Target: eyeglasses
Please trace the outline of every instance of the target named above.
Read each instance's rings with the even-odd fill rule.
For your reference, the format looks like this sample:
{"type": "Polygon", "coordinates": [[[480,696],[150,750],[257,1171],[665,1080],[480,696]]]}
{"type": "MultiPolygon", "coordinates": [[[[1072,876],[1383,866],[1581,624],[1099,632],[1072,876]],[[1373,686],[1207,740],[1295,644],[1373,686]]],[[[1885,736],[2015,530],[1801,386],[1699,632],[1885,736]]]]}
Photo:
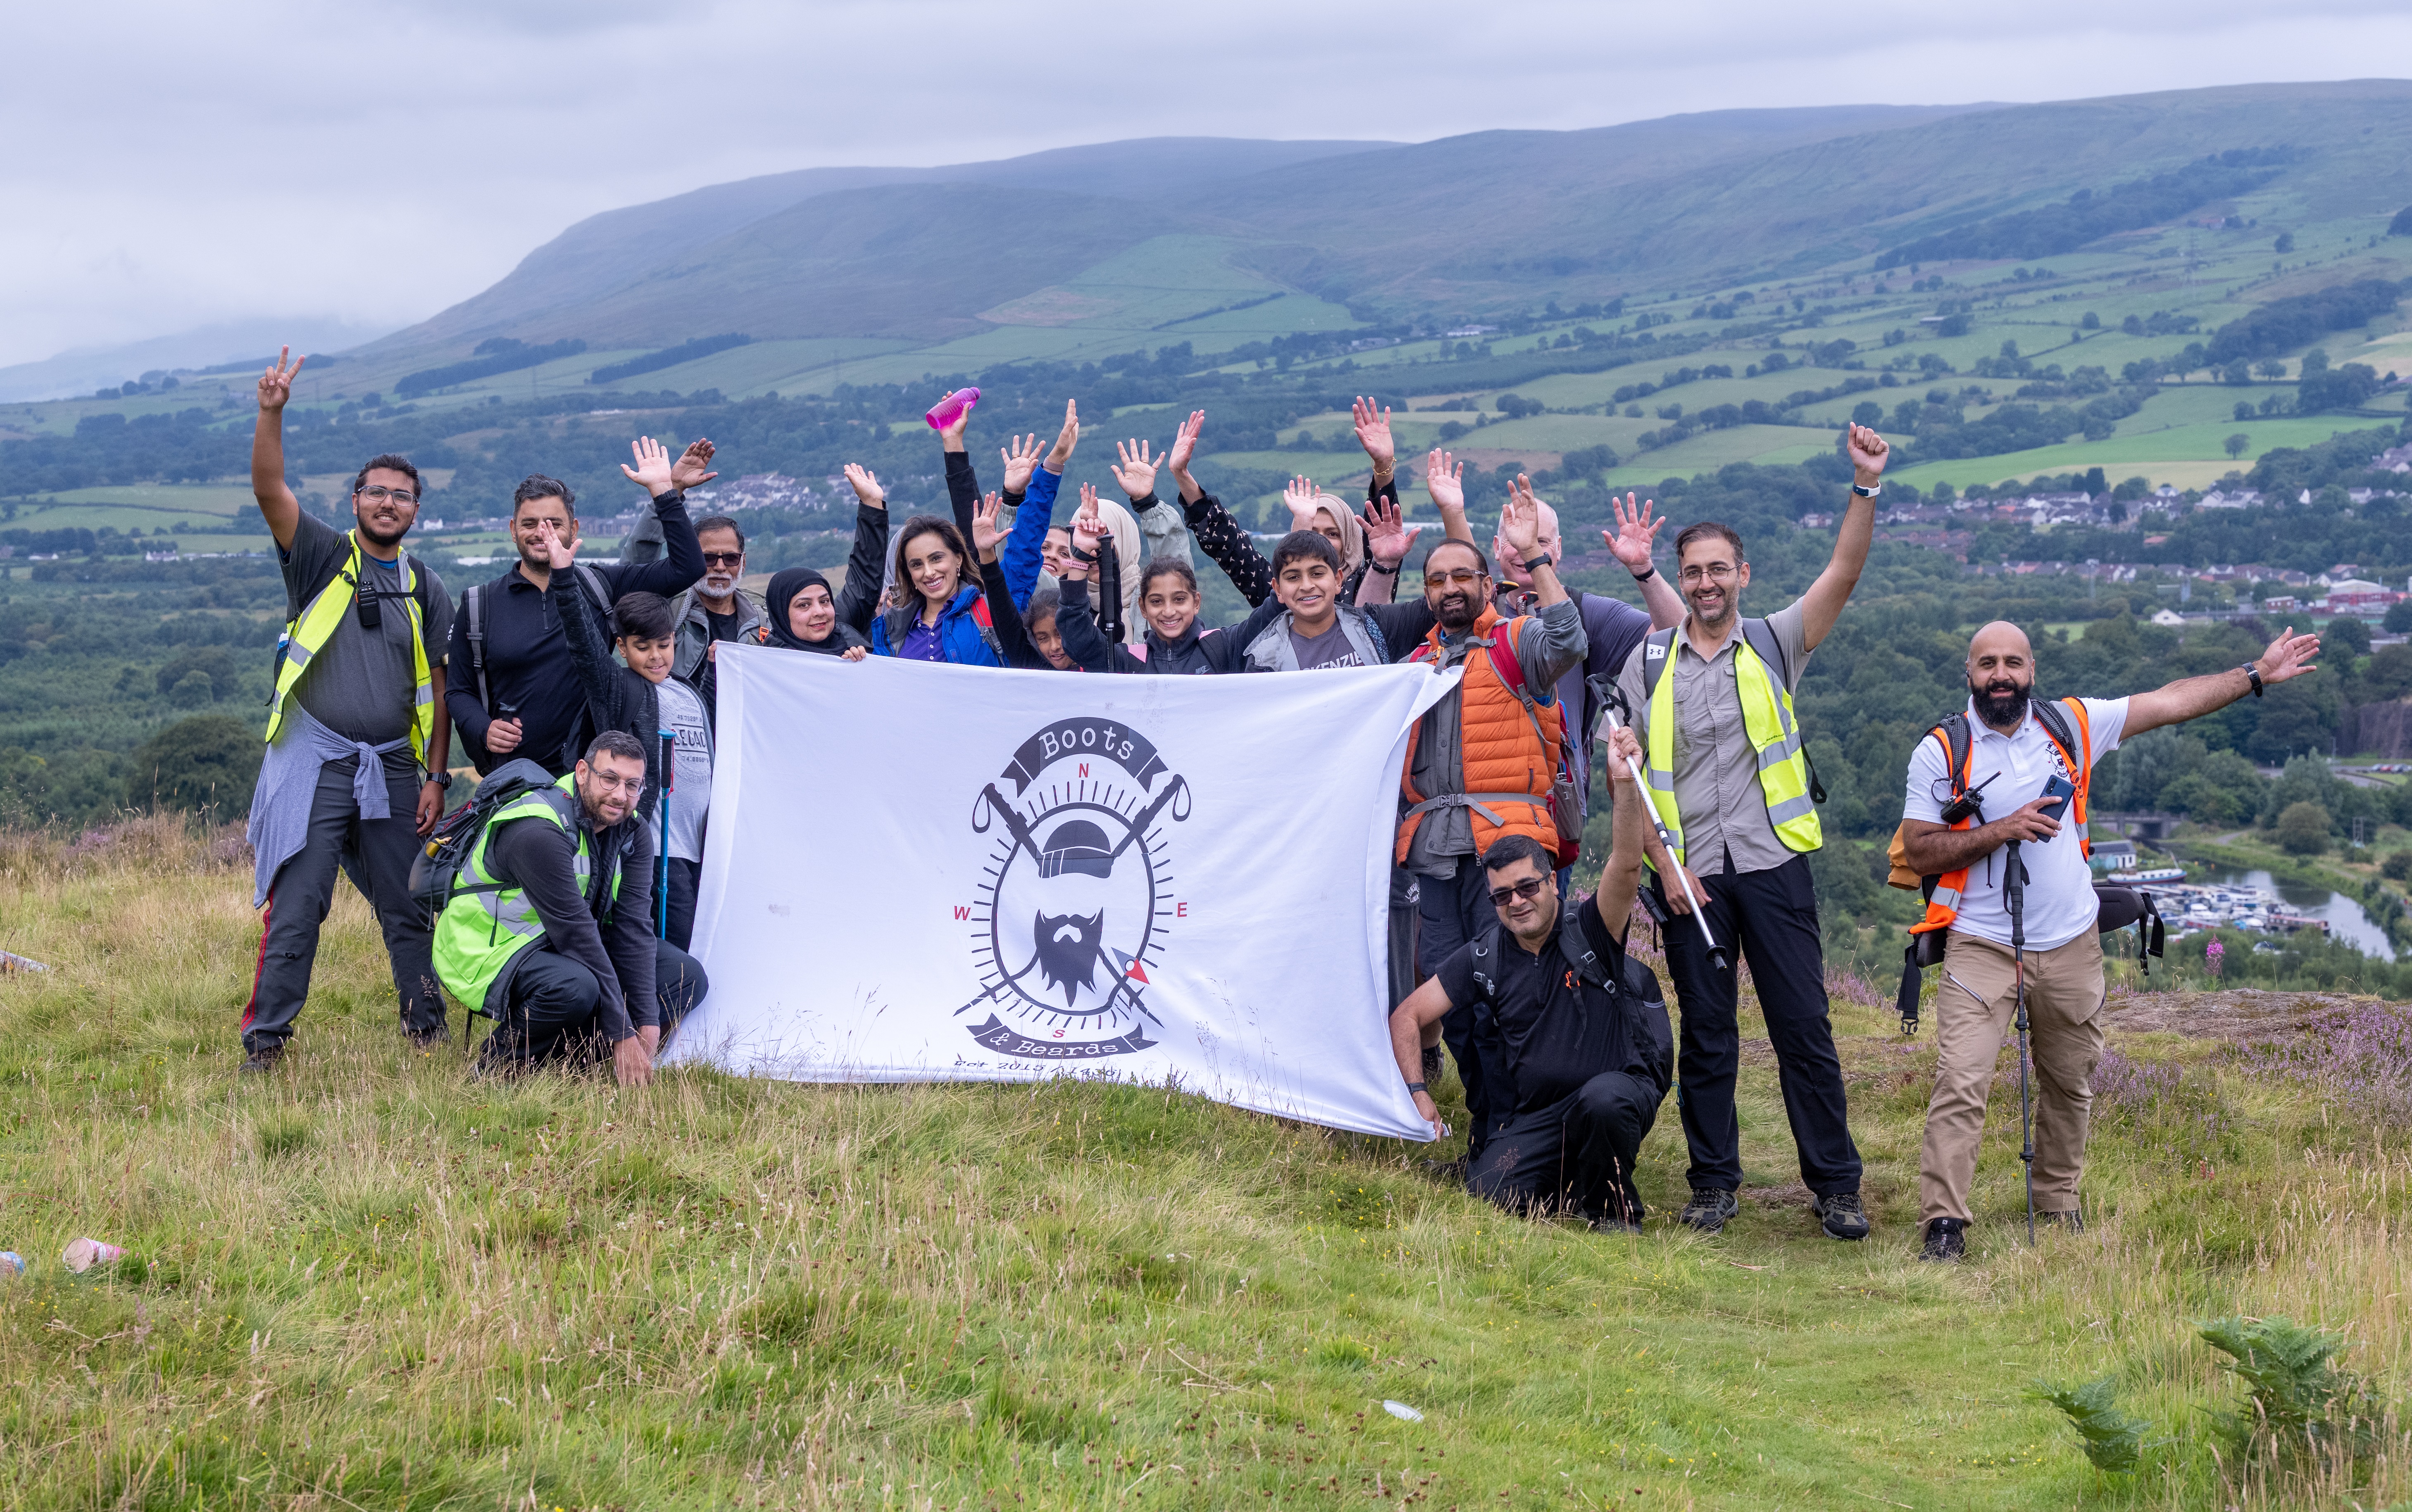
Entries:
{"type": "Polygon", "coordinates": [[[419,501],[419,493],[409,490],[390,490],[383,486],[373,485],[358,490],[358,496],[375,504],[383,503],[390,499],[404,506],[413,506],[419,501]]]}
{"type": "Polygon", "coordinates": [[[744,553],[742,550],[734,552],[702,551],[702,558],[707,566],[734,566],[742,565],[744,553]]]}
{"type": "Polygon", "coordinates": [[[1510,887],[1492,889],[1488,895],[1494,907],[1505,908],[1513,900],[1520,899],[1528,901],[1537,898],[1548,878],[1533,876],[1510,887]]]}
{"type": "Polygon", "coordinates": [[[1704,580],[1722,582],[1735,579],[1738,570],[1730,564],[1717,563],[1704,566],[1687,566],[1681,569],[1679,577],[1684,583],[1697,583],[1704,580]]]}
{"type": "Polygon", "coordinates": [[[1461,568],[1453,571],[1427,572],[1424,580],[1427,588],[1441,588],[1449,586],[1472,587],[1487,575],[1473,569],[1461,568]]]}
{"type": "Polygon", "coordinates": [[[597,768],[589,768],[589,775],[594,784],[599,788],[606,791],[624,791],[633,795],[640,793],[644,784],[644,776],[642,772],[625,778],[615,777],[597,768]]]}

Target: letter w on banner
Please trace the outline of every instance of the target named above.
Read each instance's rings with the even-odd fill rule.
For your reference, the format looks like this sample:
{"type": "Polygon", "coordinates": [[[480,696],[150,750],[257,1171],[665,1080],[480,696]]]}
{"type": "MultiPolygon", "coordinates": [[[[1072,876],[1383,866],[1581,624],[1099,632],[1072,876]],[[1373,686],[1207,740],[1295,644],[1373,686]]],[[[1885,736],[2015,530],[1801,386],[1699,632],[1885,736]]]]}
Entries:
{"type": "Polygon", "coordinates": [[[1022,1080],[1070,1073],[1169,1084],[1268,1113],[1370,1133],[1426,1138],[1389,1046],[1386,956],[1390,860],[1405,740],[1414,720],[1454,683],[1419,667],[1235,677],[1113,677],[839,659],[724,643],[719,649],[719,745],[694,944],[710,975],[710,997],[680,1028],[665,1059],[800,1081],[1022,1080]]]}

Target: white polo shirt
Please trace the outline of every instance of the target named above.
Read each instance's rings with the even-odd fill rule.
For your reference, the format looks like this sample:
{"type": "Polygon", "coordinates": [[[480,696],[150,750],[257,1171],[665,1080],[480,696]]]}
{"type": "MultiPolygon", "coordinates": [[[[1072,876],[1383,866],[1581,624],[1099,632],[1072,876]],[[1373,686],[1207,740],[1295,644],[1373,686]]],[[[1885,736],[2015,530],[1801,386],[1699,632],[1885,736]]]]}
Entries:
{"type": "MultiPolygon", "coordinates": [[[[2020,845],[2027,874],[2024,896],[2024,944],[2040,951],[2065,945],[2094,929],[2098,910],[2089,868],[2081,849],[2072,804],[2052,842],[2020,845]]],[[[2052,775],[2063,772],[2061,757],[2030,707],[2025,722],[2010,736],[1995,731],[1978,719],[1972,701],[1965,712],[1973,736],[1969,785],[1972,789],[1993,778],[1983,793],[1982,821],[1998,820],[2040,797],[2052,775]]],[[[2008,947],[2011,944],[2010,921],[2003,885],[2008,847],[2003,847],[1971,864],[1953,930],[2008,947]]],[[[1950,796],[1949,773],[1941,744],[1929,734],[1921,737],[1908,765],[1904,817],[1939,824],[1950,796]]],[[[2088,717],[2091,751],[2077,757],[2096,764],[2120,743],[2129,703],[2125,698],[2100,700],[2081,699],[2088,717]]]]}

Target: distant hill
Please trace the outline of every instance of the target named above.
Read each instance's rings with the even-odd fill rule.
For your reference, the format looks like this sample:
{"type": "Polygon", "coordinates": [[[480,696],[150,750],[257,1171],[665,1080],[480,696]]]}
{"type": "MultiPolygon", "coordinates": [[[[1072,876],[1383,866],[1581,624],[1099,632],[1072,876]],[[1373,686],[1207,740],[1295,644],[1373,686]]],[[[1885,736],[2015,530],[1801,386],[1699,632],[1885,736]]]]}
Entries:
{"type": "Polygon", "coordinates": [[[2309,219],[2395,210],[2412,199],[2412,82],[2252,85],[2037,105],[1845,106],[1692,114],[1579,132],[1483,132],[1414,145],[1150,138],[942,169],[816,169],[725,184],[589,218],[537,250],[491,290],[371,346],[371,359],[458,353],[499,334],[538,343],[578,337],[596,355],[666,347],[712,331],[741,330],[760,342],[858,338],[920,346],[1024,320],[999,308],[1063,286],[1155,237],[1188,236],[1175,271],[1152,253],[1149,276],[1179,284],[1205,269],[1345,303],[1363,318],[1449,319],[1676,286],[1696,289],[1845,264],[1968,223],[2113,189],[2225,152],[2275,154],[2274,186],[2309,219]]]}

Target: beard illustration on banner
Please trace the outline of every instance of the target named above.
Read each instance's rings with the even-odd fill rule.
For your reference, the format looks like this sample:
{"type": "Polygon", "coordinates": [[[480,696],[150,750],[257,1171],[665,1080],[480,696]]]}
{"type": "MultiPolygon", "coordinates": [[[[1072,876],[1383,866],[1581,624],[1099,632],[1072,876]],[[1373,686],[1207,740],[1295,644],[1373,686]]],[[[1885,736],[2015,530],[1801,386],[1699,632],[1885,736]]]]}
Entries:
{"type": "Polygon", "coordinates": [[[955,1013],[975,1041],[993,1052],[1038,1060],[1078,1060],[1132,1054],[1154,1047],[1161,1022],[1146,999],[1153,971],[1160,970],[1177,909],[1167,888],[1172,878],[1169,832],[1191,816],[1190,789],[1148,740],[1115,720],[1083,716],[1052,722],[1018,746],[1002,771],[973,798],[970,829],[986,849],[971,924],[970,950],[982,990],[955,1013]]]}

